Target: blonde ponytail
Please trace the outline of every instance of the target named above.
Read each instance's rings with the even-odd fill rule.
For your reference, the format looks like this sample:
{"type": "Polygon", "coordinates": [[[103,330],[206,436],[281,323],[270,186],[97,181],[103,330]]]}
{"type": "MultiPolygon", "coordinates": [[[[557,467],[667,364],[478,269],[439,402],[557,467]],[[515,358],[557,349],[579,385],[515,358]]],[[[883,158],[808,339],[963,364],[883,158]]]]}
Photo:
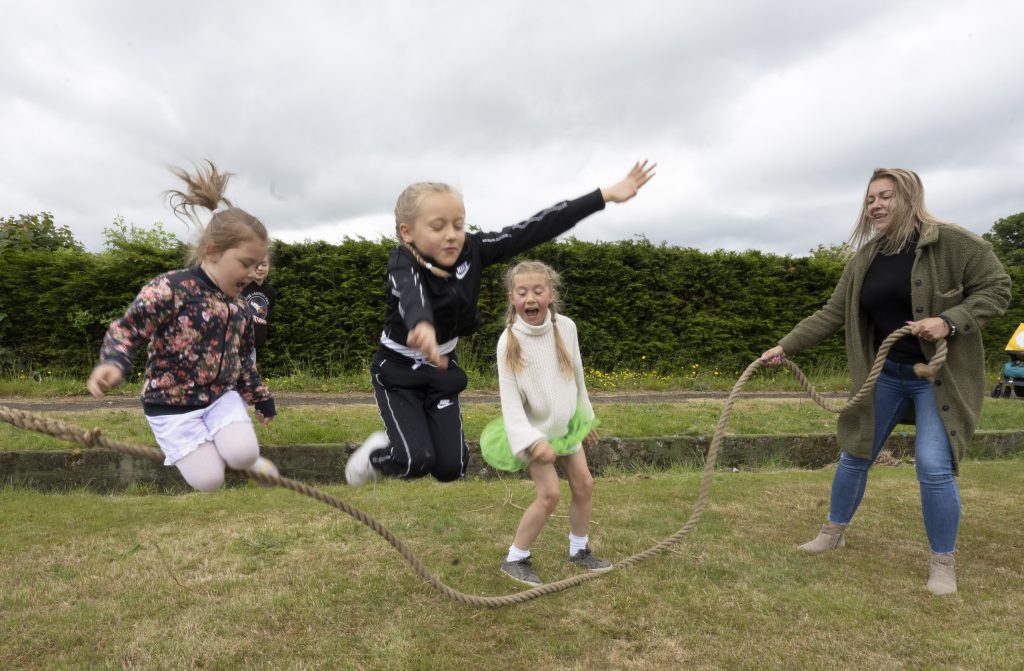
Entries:
{"type": "Polygon", "coordinates": [[[199,236],[189,252],[188,265],[199,265],[210,252],[219,253],[238,246],[251,239],[255,238],[267,243],[269,237],[265,226],[255,217],[234,205],[225,195],[227,184],[234,173],[220,172],[209,159],[194,165],[194,174],[179,168],[171,168],[172,173],[185,183],[185,190],[168,190],[164,194],[176,216],[187,223],[191,222],[199,228],[199,236]],[[204,227],[196,212],[199,207],[206,209],[214,214],[204,227]]]}

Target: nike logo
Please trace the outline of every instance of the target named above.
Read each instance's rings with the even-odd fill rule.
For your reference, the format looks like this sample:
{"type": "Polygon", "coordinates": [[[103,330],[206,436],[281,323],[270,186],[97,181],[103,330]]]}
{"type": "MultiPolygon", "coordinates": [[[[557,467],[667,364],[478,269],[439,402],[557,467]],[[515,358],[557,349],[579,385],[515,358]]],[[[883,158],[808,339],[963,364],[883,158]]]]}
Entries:
{"type": "Polygon", "coordinates": [[[437,407],[438,411],[444,409],[452,405],[452,401],[448,399],[443,399],[438,402],[437,407]]]}
{"type": "Polygon", "coordinates": [[[467,260],[461,264],[457,267],[455,272],[457,279],[461,280],[465,277],[468,272],[470,268],[470,261],[467,260]]]}

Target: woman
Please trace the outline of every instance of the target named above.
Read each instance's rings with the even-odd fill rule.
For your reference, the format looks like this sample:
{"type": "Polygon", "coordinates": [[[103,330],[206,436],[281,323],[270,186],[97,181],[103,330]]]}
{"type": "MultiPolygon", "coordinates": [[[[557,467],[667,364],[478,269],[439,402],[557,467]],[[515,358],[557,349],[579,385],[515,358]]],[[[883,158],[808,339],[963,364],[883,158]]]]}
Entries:
{"type": "Polygon", "coordinates": [[[985,392],[985,374],[981,330],[987,320],[1002,314],[1009,303],[1011,282],[988,243],[964,228],[935,219],[925,208],[922,181],[913,171],[902,169],[876,169],[871,178],[860,216],[849,241],[854,253],[825,307],[801,322],[774,347],[764,352],[761,359],[773,365],[823,340],[843,327],[853,392],[864,382],[882,340],[895,329],[911,323],[912,335],[900,339],[890,351],[873,394],[873,401],[840,416],[837,436],[842,451],[833,484],[828,519],[817,537],[799,549],[816,554],[844,546],[844,534],[864,494],[868,471],[895,425],[912,409],[916,421],[915,464],[920,487],[924,522],[931,551],[927,588],[936,595],[953,593],[957,590],[953,556],[960,519],[960,498],[956,478],[958,465],[975,430],[985,392]],[[946,338],[949,358],[933,384],[914,375],[913,365],[933,356],[936,341],[946,338]]]}

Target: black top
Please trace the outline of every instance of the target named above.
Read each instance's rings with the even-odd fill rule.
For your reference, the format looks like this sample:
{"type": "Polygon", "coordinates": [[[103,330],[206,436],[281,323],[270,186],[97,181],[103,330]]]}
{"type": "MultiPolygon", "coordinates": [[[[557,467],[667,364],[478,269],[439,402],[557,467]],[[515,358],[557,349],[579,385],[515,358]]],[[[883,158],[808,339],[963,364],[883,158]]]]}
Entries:
{"type": "MultiPolygon", "coordinates": [[[[899,253],[892,255],[876,254],[865,275],[860,294],[860,306],[868,315],[873,328],[876,351],[887,336],[913,319],[911,292],[911,274],[916,255],[916,236],[899,253]]],[[[908,335],[895,342],[887,357],[899,363],[912,363],[925,362],[926,358],[916,337],[908,335]]]]}
{"type": "Polygon", "coordinates": [[[451,273],[449,278],[438,277],[419,264],[407,248],[400,246],[392,250],[389,256],[384,334],[401,345],[407,345],[407,334],[422,320],[434,325],[438,344],[474,333],[480,326],[481,316],[477,308],[483,270],[488,265],[506,261],[518,254],[562,234],[584,218],[604,208],[604,200],[599,189],[591,193],[572,201],[564,201],[538,213],[529,219],[496,232],[467,234],[462,253],[451,267],[437,266],[451,273]]]}
{"type": "Polygon", "coordinates": [[[257,351],[263,347],[267,338],[269,315],[276,301],[278,292],[265,280],[262,285],[255,282],[248,284],[241,292],[241,297],[250,307],[254,325],[255,343],[257,351]]]}

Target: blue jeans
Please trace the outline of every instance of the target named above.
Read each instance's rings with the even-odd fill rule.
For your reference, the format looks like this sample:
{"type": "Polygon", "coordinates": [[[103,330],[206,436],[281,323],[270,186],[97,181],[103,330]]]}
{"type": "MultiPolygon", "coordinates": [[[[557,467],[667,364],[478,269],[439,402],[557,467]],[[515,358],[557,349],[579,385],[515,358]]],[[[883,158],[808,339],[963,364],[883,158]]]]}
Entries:
{"type": "Polygon", "coordinates": [[[938,553],[954,552],[959,525],[961,506],[959,488],[955,477],[952,451],[931,385],[927,380],[916,378],[910,364],[900,364],[887,360],[874,392],[875,426],[871,460],[859,458],[842,451],[832,487],[829,522],[844,525],[850,522],[862,499],[865,490],[868,470],[874,462],[882,446],[911,403],[913,402],[916,418],[915,462],[921,497],[924,523],[931,550],[938,553]]]}

